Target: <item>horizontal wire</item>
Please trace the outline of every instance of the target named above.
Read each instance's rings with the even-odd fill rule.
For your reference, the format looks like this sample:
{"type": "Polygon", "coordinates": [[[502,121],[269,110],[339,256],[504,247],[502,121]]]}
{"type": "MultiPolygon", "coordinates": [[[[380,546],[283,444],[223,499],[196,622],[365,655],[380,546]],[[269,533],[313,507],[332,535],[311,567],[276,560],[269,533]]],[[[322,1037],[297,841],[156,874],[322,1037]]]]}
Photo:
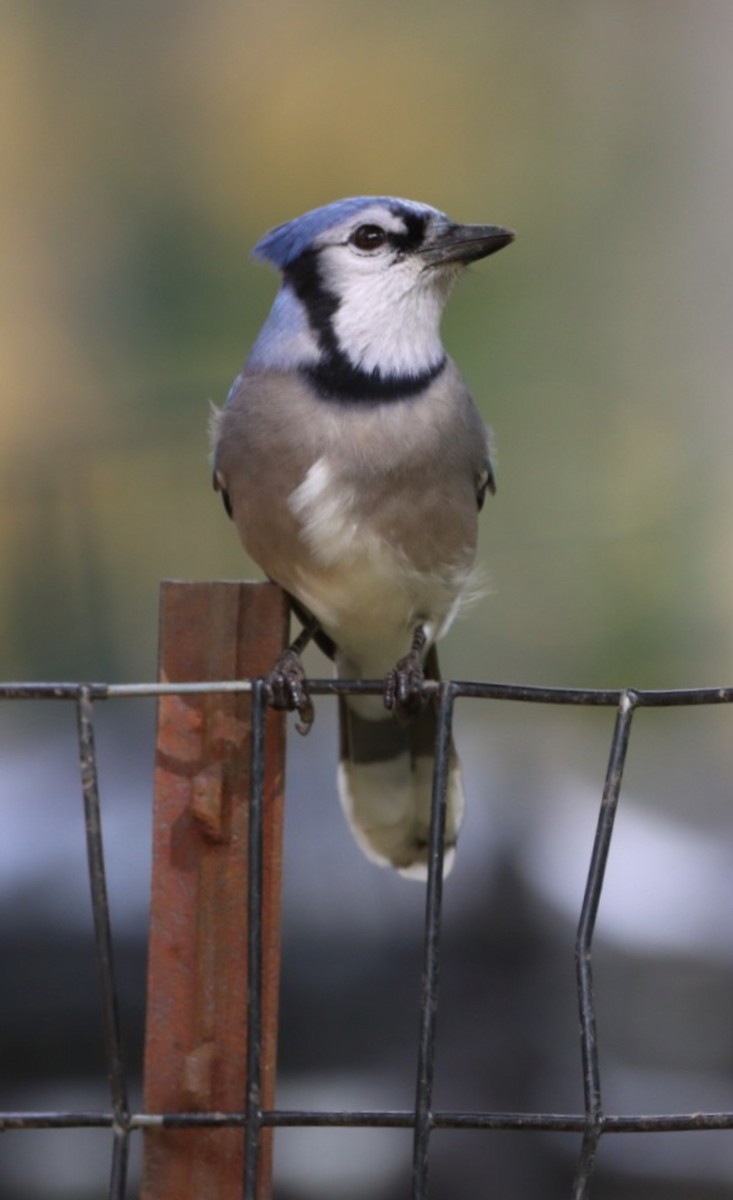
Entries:
{"type": "MultiPolygon", "coordinates": [[[[583,1132],[588,1122],[585,1114],[492,1112],[469,1112],[436,1110],[430,1116],[431,1126],[436,1129],[461,1129],[530,1130],[550,1132],[583,1132]]],[[[415,1110],[263,1110],[261,1117],[261,1125],[273,1127],[362,1127],[415,1128],[415,1110]]],[[[599,1120],[602,1134],[733,1130],[733,1112],[696,1112],[690,1113],[658,1114],[606,1114],[599,1120]]],[[[121,1127],[118,1119],[110,1112],[0,1112],[0,1131],[48,1128],[121,1127]]],[[[132,1113],[124,1123],[123,1129],[130,1131],[153,1128],[242,1127],[248,1122],[246,1112],[210,1112],[132,1113]]]]}
{"type": "MultiPolygon", "coordinates": [[[[635,707],[669,707],[733,703],[733,687],[678,688],[649,690],[628,688],[604,689],[561,687],[470,681],[446,681],[455,698],[502,700],[520,702],[586,706],[617,707],[624,695],[630,697],[635,707]]],[[[225,693],[247,693],[252,691],[253,679],[182,682],[91,683],[59,682],[0,683],[0,699],[77,700],[83,688],[87,690],[92,700],[173,695],[225,693]]],[[[380,694],[384,691],[384,680],[308,679],[308,688],[313,695],[380,694]]],[[[436,681],[425,681],[421,689],[425,695],[436,693],[441,685],[436,681]]]]}

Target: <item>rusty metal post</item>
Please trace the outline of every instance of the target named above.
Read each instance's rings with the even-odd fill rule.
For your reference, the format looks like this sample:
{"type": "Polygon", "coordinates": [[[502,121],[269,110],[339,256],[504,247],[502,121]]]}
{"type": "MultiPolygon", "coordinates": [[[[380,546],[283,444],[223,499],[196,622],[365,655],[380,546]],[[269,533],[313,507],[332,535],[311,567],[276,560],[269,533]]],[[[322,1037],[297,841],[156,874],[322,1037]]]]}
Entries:
{"type": "MultiPolygon", "coordinates": [[[[251,740],[251,697],[244,693],[164,696],[159,700],[145,1061],[144,1098],[146,1112],[243,1112],[245,1105],[246,1075],[248,806],[251,740]]],[[[165,682],[208,681],[253,678],[266,673],[287,641],[288,614],[286,598],[273,584],[205,583],[163,583],[161,595],[159,674],[165,682]]],[[[141,1200],[240,1200],[244,1183],[242,1128],[146,1129],[141,1200]]],[[[262,1106],[274,1107],[280,944],[280,914],[285,725],[281,713],[266,716],[266,754],[262,952],[262,1106]]],[[[272,1130],[261,1131],[258,1200],[271,1198],[272,1130]]]]}

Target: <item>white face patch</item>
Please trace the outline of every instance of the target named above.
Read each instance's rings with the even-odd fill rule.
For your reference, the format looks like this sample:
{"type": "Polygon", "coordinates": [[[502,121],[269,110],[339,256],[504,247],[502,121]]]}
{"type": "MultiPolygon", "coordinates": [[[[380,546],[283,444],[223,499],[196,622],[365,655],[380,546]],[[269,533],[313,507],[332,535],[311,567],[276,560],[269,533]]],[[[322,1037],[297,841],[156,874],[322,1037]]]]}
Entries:
{"type": "Polygon", "coordinates": [[[440,334],[440,322],[443,310],[460,268],[426,269],[419,252],[401,254],[388,242],[373,251],[360,250],[348,239],[360,225],[374,225],[399,236],[407,232],[405,221],[398,215],[378,204],[365,209],[338,228],[323,236],[319,250],[319,264],[324,284],[340,301],[332,323],[340,349],[354,367],[369,372],[378,371],[384,375],[419,375],[439,364],[444,355],[440,334]]]}
{"type": "Polygon", "coordinates": [[[340,347],[353,366],[368,372],[379,371],[385,375],[419,375],[439,364],[444,355],[440,332],[440,323],[448,291],[439,273],[423,273],[418,259],[406,258],[400,261],[384,261],[377,265],[379,270],[355,271],[352,264],[339,261],[328,264],[331,287],[342,299],[333,319],[333,328],[340,347]]]}

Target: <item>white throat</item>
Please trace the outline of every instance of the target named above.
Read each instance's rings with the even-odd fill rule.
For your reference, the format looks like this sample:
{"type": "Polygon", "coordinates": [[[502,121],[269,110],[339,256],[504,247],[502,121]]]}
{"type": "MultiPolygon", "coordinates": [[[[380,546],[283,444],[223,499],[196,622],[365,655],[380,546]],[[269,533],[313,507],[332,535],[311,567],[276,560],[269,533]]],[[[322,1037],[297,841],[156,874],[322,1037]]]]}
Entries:
{"type": "Polygon", "coordinates": [[[342,352],[355,368],[384,375],[419,375],[438,365],[445,356],[440,333],[441,316],[454,278],[446,273],[425,275],[416,270],[394,266],[382,272],[352,276],[346,281],[333,281],[341,285],[334,289],[340,297],[340,303],[332,321],[334,333],[342,352]]]}

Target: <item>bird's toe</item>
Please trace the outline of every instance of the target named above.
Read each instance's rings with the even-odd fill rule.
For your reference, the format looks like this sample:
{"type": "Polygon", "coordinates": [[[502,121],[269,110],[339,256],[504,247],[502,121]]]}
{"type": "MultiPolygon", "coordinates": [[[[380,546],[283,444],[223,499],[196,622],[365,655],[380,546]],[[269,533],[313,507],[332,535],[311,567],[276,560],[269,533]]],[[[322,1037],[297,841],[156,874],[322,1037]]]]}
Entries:
{"type": "Polygon", "coordinates": [[[297,731],[303,735],[308,733],[314,721],[314,708],[309,694],[305,673],[300,655],[291,649],[287,649],[281,654],[266,679],[266,684],[269,704],[278,711],[296,711],[300,719],[296,724],[297,731]]]}
{"type": "Polygon", "coordinates": [[[421,658],[419,654],[412,651],[402,659],[385,676],[384,706],[402,721],[408,721],[424,709],[426,702],[424,691],[425,674],[421,658]]]}

